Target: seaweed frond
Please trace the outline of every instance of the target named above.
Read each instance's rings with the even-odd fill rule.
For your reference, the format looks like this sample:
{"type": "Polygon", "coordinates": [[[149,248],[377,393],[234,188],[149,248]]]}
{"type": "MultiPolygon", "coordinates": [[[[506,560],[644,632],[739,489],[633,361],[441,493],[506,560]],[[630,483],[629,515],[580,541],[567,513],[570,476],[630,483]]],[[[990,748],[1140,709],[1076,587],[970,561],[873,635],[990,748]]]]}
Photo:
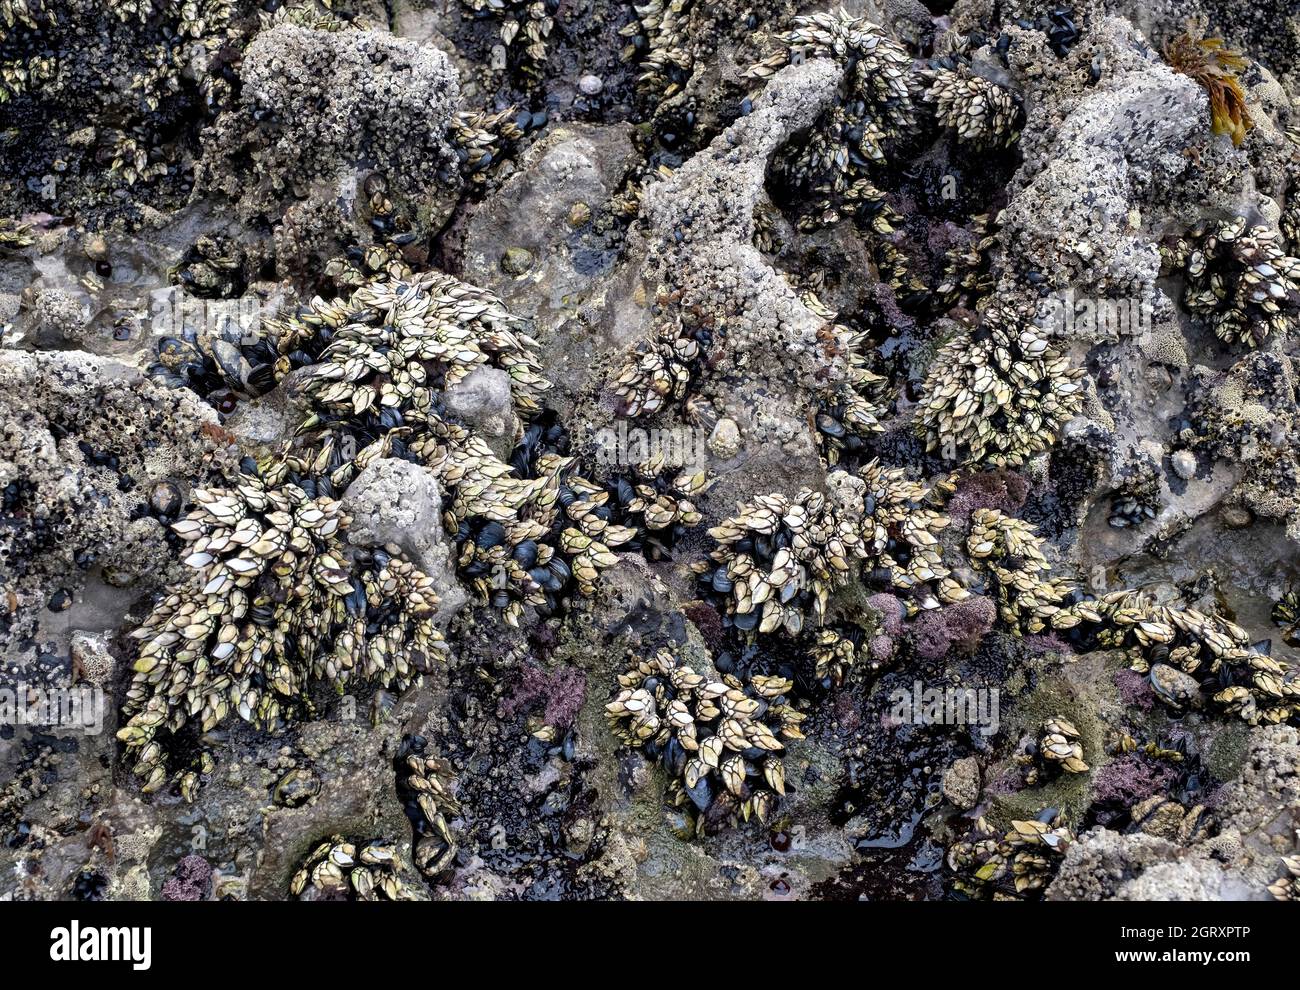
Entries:
{"type": "Polygon", "coordinates": [[[1202,27],[1190,23],[1186,32],[1170,41],[1164,48],[1165,58],[1175,70],[1193,79],[1208,92],[1211,109],[1212,129],[1215,134],[1229,134],[1235,146],[1240,146],[1253,123],[1246,108],[1244,91],[1236,75],[1237,71],[1246,67],[1248,63],[1242,53],[1227,47],[1222,39],[1205,37],[1202,27]]]}

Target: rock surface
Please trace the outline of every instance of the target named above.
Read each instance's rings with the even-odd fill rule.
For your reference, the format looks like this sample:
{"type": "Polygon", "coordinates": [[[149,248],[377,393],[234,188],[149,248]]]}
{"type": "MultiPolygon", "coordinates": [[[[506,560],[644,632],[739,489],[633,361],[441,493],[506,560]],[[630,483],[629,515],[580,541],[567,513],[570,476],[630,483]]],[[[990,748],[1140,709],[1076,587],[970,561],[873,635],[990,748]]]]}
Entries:
{"type": "Polygon", "coordinates": [[[0,725],[0,898],[312,899],[360,892],[292,881],[325,840],[388,844],[404,897],[415,899],[928,899],[1009,895],[1048,900],[1265,900],[1300,837],[1300,570],[1300,403],[1295,364],[1300,315],[1299,53],[1292,5],[1080,0],[1067,15],[1019,0],[960,0],[940,16],[914,0],[855,1],[843,14],[764,3],[469,7],[411,0],[302,4],[107,5],[65,0],[59,18],[0,19],[0,111],[24,140],[0,143],[0,692],[77,701],[80,723],[0,725]],[[1193,14],[1243,55],[1241,99],[1251,126],[1233,140],[1174,44],[1193,14]],[[962,458],[935,422],[1034,438],[1014,455],[962,458]],[[1003,846],[1038,822],[1054,839],[1007,871],[1003,846]]]}

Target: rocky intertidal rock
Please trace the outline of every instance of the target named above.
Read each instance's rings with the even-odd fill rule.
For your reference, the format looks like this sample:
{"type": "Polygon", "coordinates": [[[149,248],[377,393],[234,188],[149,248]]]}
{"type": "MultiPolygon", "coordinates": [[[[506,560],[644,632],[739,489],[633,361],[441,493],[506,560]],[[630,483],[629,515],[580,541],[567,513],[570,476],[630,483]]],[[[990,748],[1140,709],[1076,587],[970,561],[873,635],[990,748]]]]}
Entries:
{"type": "Polygon", "coordinates": [[[1300,701],[1300,403],[1295,358],[1300,302],[1300,96],[1294,11],[1278,0],[1247,8],[1209,0],[956,1],[876,0],[825,10],[780,0],[565,4],[552,0],[0,1],[0,899],[323,900],[620,899],[1296,899],[1300,701]]]}

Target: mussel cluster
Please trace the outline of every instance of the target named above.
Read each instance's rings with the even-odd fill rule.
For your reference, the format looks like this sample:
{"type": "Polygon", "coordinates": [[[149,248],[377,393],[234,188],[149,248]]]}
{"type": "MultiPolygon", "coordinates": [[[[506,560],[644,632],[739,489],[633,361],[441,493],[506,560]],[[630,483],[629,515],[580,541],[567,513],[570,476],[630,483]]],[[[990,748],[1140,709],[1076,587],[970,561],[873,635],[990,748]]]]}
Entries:
{"type": "Polygon", "coordinates": [[[1252,645],[1248,633],[1234,622],[1189,606],[1159,603],[1139,591],[1126,590],[1105,595],[1093,602],[1079,602],[1070,609],[1075,614],[1097,615],[1102,623],[1097,635],[1101,647],[1125,650],[1135,671],[1148,673],[1156,695],[1176,710],[1198,703],[1199,695],[1185,696],[1182,686],[1188,683],[1185,678],[1165,675],[1172,670],[1191,676],[1217,705],[1253,724],[1295,722],[1300,716],[1300,676],[1284,662],[1271,658],[1265,648],[1252,645]]]}
{"type": "Polygon", "coordinates": [[[691,308],[680,306],[676,292],[662,292],[652,310],[657,327],[652,338],[641,342],[613,379],[614,390],[622,401],[624,415],[634,417],[652,414],[671,402],[681,402],[687,395],[688,389],[701,372],[701,365],[708,357],[715,342],[713,320],[691,308]]]}
{"type": "Polygon", "coordinates": [[[989,214],[978,214],[969,223],[968,239],[964,244],[952,246],[945,254],[943,273],[934,294],[935,301],[940,309],[946,310],[960,303],[973,310],[995,287],[992,254],[996,244],[997,219],[989,214]]]}
{"type": "MultiPolygon", "coordinates": [[[[107,0],[102,4],[71,0],[0,0],[0,105],[23,95],[62,102],[90,95],[106,111],[95,135],[97,160],[108,164],[106,174],[112,184],[131,185],[176,171],[179,159],[174,107],[187,104],[193,94],[209,112],[225,104],[231,83],[215,62],[222,47],[238,47],[244,40],[236,6],[231,0],[190,0],[184,3],[158,3],[153,0],[107,0]],[[78,93],[67,82],[80,72],[74,58],[82,53],[86,28],[114,53],[129,50],[129,58],[114,66],[114,84],[78,93]]],[[[84,106],[73,112],[75,120],[87,116],[84,106]]]]}
{"type": "Polygon", "coordinates": [[[1138,527],[1157,517],[1161,503],[1159,479],[1153,474],[1137,478],[1122,488],[1112,500],[1107,521],[1110,526],[1117,528],[1138,527]]]}
{"type": "Polygon", "coordinates": [[[893,391],[887,378],[870,369],[872,349],[867,334],[835,322],[836,314],[828,309],[810,292],[802,298],[810,311],[828,322],[823,334],[825,346],[843,359],[845,367],[844,379],[818,390],[815,419],[816,437],[825,463],[833,468],[845,459],[860,455],[865,448],[867,439],[885,430],[882,425],[893,391]]]}
{"type": "Polygon", "coordinates": [[[187,388],[208,401],[214,408],[223,413],[233,412],[242,396],[259,396],[274,388],[276,380],[276,363],[280,358],[271,344],[261,339],[249,342],[246,330],[235,318],[224,322],[215,334],[182,327],[178,336],[164,336],[159,340],[154,361],[148,369],[149,376],[158,384],[173,388],[187,388]]]}
{"type": "Polygon", "coordinates": [[[929,451],[937,451],[945,460],[1002,467],[1020,465],[1031,456],[1051,446],[1061,426],[1078,412],[1082,404],[1082,369],[1071,368],[1067,359],[1054,348],[1042,331],[1006,305],[992,303],[985,309],[977,326],[960,332],[940,348],[923,386],[920,421],[929,451]]]}
{"type": "Polygon", "coordinates": [[[312,367],[302,373],[299,387],[313,409],[301,429],[313,443],[334,443],[329,469],[331,488],[341,490],[370,459],[379,456],[406,457],[431,468],[443,488],[445,525],[458,545],[458,566],[482,600],[502,610],[507,623],[517,625],[526,605],[552,611],[571,587],[590,594],[601,571],[616,563],[615,548],[659,554],[701,519],[691,499],[705,489],[705,476],[691,472],[669,473],[661,465],[643,464],[600,483],[583,475],[577,458],[567,455],[567,435],[540,403],[549,383],[541,376],[533,342],[495,296],[434,271],[396,279],[389,274],[330,304],[318,298],[291,319],[268,324],[280,351],[314,356],[312,367]],[[481,434],[456,422],[444,404],[444,392],[479,367],[495,368],[508,374],[513,411],[519,422],[519,441],[508,462],[500,458],[481,434]]]}
{"type": "Polygon", "coordinates": [[[54,57],[41,51],[45,46],[35,44],[42,27],[57,22],[57,13],[43,0],[0,0],[0,105],[27,90],[29,86],[47,82],[53,79],[57,70],[57,63],[54,57]]]}
{"type": "Polygon", "coordinates": [[[642,749],[647,755],[662,762],[671,776],[670,799],[674,805],[692,804],[701,813],[697,826],[701,832],[707,819],[719,815],[716,803],[747,820],[752,816],[766,822],[787,788],[781,756],[786,741],[803,738],[799,726],[806,716],[795,710],[787,697],[793,682],[778,676],[752,675],[746,683],[729,673],[712,680],[683,663],[667,650],[660,650],[652,657],[639,659],[633,667],[618,677],[619,690],[605,708],[612,732],[624,744],[642,749]]]}
{"type": "Polygon", "coordinates": [[[999,616],[1007,626],[1018,633],[1033,634],[1043,632],[1059,612],[1061,603],[1071,592],[1067,580],[1052,576],[1050,565],[1041,549],[1043,541],[1029,523],[995,509],[980,508],[971,515],[971,529],[965,546],[975,572],[988,574],[998,603],[999,616]]]}
{"type": "MultiPolygon", "coordinates": [[[[1072,7],[1058,4],[1039,17],[1032,25],[1047,36],[1048,46],[1058,58],[1065,58],[1079,41],[1081,33],[1075,21],[1076,15],[1072,7]]],[[[1031,26],[1027,21],[1019,25],[1027,28],[1031,26]]]]}
{"type": "Polygon", "coordinates": [[[538,74],[547,60],[547,41],[555,25],[554,15],[559,7],[559,0],[462,0],[463,5],[476,17],[501,20],[500,38],[508,51],[522,51],[521,68],[527,73],[538,74]]]}
{"type": "Polygon", "coordinates": [[[641,71],[636,80],[638,93],[668,100],[683,88],[693,69],[694,57],[687,31],[687,19],[693,0],[649,0],[643,5],[634,5],[636,18],[620,30],[620,35],[629,40],[622,53],[622,59],[629,62],[640,59],[641,71]]]}
{"type": "Polygon", "coordinates": [[[541,606],[549,613],[556,609],[561,595],[573,587],[590,595],[601,572],[618,562],[613,550],[639,550],[653,557],[670,547],[685,529],[698,524],[700,517],[690,497],[705,488],[704,474],[685,472],[674,475],[645,465],[601,483],[578,474],[578,459],[547,450],[530,459],[526,470],[519,471],[499,460],[481,438],[454,425],[445,427],[445,440],[428,439],[417,442],[412,449],[434,470],[449,495],[443,516],[448,530],[456,534],[461,572],[484,600],[503,610],[504,619],[517,626],[525,605],[541,606]]]}
{"type": "Polygon", "coordinates": [[[1286,338],[1295,327],[1300,307],[1300,258],[1288,255],[1284,238],[1278,230],[1259,224],[1252,225],[1241,215],[1232,220],[1209,223],[1161,245],[1162,275],[1182,274],[1187,281],[1183,301],[1191,312],[1208,320],[1218,337],[1225,342],[1259,347],[1271,336],[1286,338]]]}
{"type": "Polygon", "coordinates": [[[416,868],[427,877],[434,878],[445,872],[453,864],[458,846],[447,818],[460,814],[460,806],[454,795],[455,777],[449,762],[428,751],[428,743],[422,736],[403,740],[402,755],[399,759],[398,790],[406,805],[408,817],[412,819],[416,836],[413,854],[416,868]]]}

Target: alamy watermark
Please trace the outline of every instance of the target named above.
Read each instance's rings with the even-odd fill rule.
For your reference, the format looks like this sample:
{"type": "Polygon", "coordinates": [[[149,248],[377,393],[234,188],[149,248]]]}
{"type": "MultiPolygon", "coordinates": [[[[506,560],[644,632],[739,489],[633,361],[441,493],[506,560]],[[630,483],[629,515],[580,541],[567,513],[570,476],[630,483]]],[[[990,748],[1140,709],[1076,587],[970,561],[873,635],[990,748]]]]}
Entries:
{"type": "Polygon", "coordinates": [[[702,466],[707,463],[706,443],[707,437],[704,431],[688,427],[652,428],[629,426],[626,420],[621,420],[615,425],[606,427],[596,433],[595,460],[603,466],[628,466],[658,461],[666,468],[682,468],[702,466]]]}
{"type": "Polygon", "coordinates": [[[1153,305],[1149,298],[1127,297],[1114,298],[1077,296],[1072,288],[1064,292],[1051,294],[1039,306],[1038,323],[1045,331],[1068,338],[1105,339],[1143,335],[1151,330],[1153,305]]]}
{"type": "Polygon", "coordinates": [[[915,680],[911,688],[895,688],[890,695],[890,716],[897,724],[926,725],[958,725],[975,727],[984,737],[996,734],[1000,725],[1000,691],[996,688],[926,687],[921,680],[915,680]]]}
{"type": "Polygon", "coordinates": [[[91,735],[98,735],[103,731],[105,706],[103,689],[89,684],[65,688],[36,687],[20,681],[12,687],[0,687],[0,724],[19,726],[57,727],[79,730],[91,735]]]}
{"type": "Polygon", "coordinates": [[[117,927],[101,926],[82,926],[78,920],[72,920],[68,925],[53,928],[50,933],[50,960],[57,961],[81,962],[88,961],[115,961],[130,962],[134,971],[144,971],[151,968],[152,927],[124,926],[117,927]]]}
{"type": "Polygon", "coordinates": [[[212,335],[251,344],[256,342],[263,319],[268,315],[264,301],[254,296],[247,295],[236,299],[208,299],[190,296],[180,291],[153,294],[150,300],[147,314],[138,314],[137,319],[148,322],[150,331],[157,336],[179,336],[188,328],[200,329],[212,335]]]}

